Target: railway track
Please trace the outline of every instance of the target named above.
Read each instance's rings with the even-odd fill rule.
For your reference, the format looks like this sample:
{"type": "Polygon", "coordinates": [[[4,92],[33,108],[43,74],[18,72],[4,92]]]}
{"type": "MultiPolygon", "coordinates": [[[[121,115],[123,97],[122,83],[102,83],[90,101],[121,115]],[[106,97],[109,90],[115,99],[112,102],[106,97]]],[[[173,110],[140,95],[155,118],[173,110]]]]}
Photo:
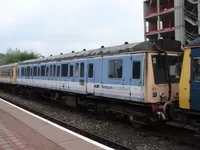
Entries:
{"type": "MultiPolygon", "coordinates": [[[[145,133],[147,133],[144,137],[144,138],[150,136],[160,137],[160,138],[175,142],[181,144],[188,145],[194,148],[195,149],[200,149],[200,145],[196,143],[199,143],[199,139],[192,136],[191,137],[191,132],[176,128],[164,125],[155,128],[153,127],[144,127],[137,129],[142,132],[144,131],[148,131],[145,133]]],[[[117,150],[130,150],[135,149],[131,147],[127,147],[118,143],[111,141],[103,137],[93,134],[66,123],[58,119],[52,117],[41,112],[26,106],[20,103],[15,101],[14,98],[9,98],[5,95],[7,94],[0,94],[0,97],[11,103],[20,107],[35,114],[53,122],[61,126],[80,134],[91,139],[117,150]]]]}
{"type": "Polygon", "coordinates": [[[91,139],[107,146],[113,148],[117,150],[132,150],[132,148],[126,147],[124,146],[104,138],[94,134],[92,134],[88,132],[71,125],[58,119],[57,119],[45,114],[38,111],[30,108],[19,103],[5,96],[1,96],[0,94],[0,98],[1,98],[15,105],[28,111],[41,117],[46,119],[59,125],[70,130],[82,135],[91,139]]]}

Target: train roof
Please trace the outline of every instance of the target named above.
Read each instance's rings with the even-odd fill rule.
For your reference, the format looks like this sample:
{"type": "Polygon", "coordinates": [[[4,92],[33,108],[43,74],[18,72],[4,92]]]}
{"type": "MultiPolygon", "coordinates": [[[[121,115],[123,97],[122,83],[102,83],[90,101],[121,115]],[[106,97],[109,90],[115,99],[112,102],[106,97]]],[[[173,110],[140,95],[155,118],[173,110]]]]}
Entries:
{"type": "Polygon", "coordinates": [[[11,67],[16,66],[19,64],[17,63],[11,63],[13,64],[1,65],[0,68],[7,68],[11,67]]]}
{"type": "Polygon", "coordinates": [[[75,52],[61,55],[52,56],[44,58],[41,58],[23,61],[24,62],[20,62],[20,64],[29,64],[36,63],[53,61],[57,61],[73,59],[81,58],[94,57],[103,56],[120,54],[125,53],[137,52],[142,51],[147,51],[158,50],[158,49],[155,45],[155,44],[165,51],[182,52],[181,46],[181,42],[167,39],[162,39],[158,40],[148,41],[137,43],[132,43],[130,44],[126,43],[122,45],[107,47],[102,46],[101,48],[95,49],[90,50],[86,51],[75,52]]]}
{"type": "Polygon", "coordinates": [[[200,37],[198,37],[192,41],[188,44],[187,43],[186,47],[200,47],[200,37]]]}

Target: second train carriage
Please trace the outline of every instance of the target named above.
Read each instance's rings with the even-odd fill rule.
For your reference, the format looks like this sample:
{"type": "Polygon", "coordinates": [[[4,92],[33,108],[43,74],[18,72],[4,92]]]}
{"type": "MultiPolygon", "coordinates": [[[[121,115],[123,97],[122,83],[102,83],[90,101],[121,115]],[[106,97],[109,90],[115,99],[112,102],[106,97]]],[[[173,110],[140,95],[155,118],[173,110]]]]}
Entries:
{"type": "Polygon", "coordinates": [[[180,67],[182,51],[180,42],[171,40],[156,40],[154,41],[150,41],[133,44],[126,44],[118,46],[108,47],[102,47],[98,49],[74,53],[37,59],[20,62],[18,65],[17,84],[29,87],[34,87],[38,89],[45,89],[46,91],[47,97],[58,98],[61,91],[68,93],[73,93],[79,95],[74,98],[69,98],[69,96],[65,99],[65,103],[69,104],[69,105],[93,103],[94,106],[97,101],[95,100],[88,102],[87,96],[99,98],[104,98],[98,103],[104,103],[103,108],[115,112],[119,112],[134,117],[134,115],[141,115],[137,111],[141,112],[142,116],[147,109],[142,107],[147,105],[150,111],[147,115],[152,115],[152,105],[153,107],[153,111],[162,113],[162,104],[167,101],[173,100],[177,98],[178,90],[178,85],[180,77],[180,67]],[[137,107],[132,108],[133,104],[141,105],[137,107]],[[84,97],[84,103],[80,98],[84,97]],[[107,103],[110,99],[111,103],[107,103]],[[125,103],[129,105],[122,105],[125,103]]]}

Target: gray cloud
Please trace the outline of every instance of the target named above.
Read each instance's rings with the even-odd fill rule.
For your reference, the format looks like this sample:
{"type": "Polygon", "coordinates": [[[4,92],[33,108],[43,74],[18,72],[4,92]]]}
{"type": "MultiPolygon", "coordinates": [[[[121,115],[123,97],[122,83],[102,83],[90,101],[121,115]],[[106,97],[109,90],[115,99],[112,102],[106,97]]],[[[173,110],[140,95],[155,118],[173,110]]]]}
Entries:
{"type": "Polygon", "coordinates": [[[104,0],[100,1],[88,0],[72,0],[74,1],[66,0],[19,0],[17,1],[7,0],[0,5],[0,44],[1,52],[5,52],[8,47],[23,49],[32,49],[36,50],[45,56],[52,54],[55,55],[61,52],[66,53],[73,51],[71,50],[79,51],[84,48],[88,49],[97,48],[102,45],[109,46],[121,44],[125,41],[134,42],[143,41],[143,19],[142,0],[104,0]]]}

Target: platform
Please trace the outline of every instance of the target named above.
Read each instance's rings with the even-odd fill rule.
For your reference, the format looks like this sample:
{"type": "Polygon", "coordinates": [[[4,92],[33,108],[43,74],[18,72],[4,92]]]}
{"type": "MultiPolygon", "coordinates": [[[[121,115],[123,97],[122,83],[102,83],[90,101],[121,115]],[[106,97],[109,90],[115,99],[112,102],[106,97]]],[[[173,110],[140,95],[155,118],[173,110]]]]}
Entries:
{"type": "Polygon", "coordinates": [[[104,149],[113,150],[113,149],[80,135],[62,127],[29,112],[16,106],[5,101],[0,98],[0,150],[57,150],[102,150],[104,149]]]}

